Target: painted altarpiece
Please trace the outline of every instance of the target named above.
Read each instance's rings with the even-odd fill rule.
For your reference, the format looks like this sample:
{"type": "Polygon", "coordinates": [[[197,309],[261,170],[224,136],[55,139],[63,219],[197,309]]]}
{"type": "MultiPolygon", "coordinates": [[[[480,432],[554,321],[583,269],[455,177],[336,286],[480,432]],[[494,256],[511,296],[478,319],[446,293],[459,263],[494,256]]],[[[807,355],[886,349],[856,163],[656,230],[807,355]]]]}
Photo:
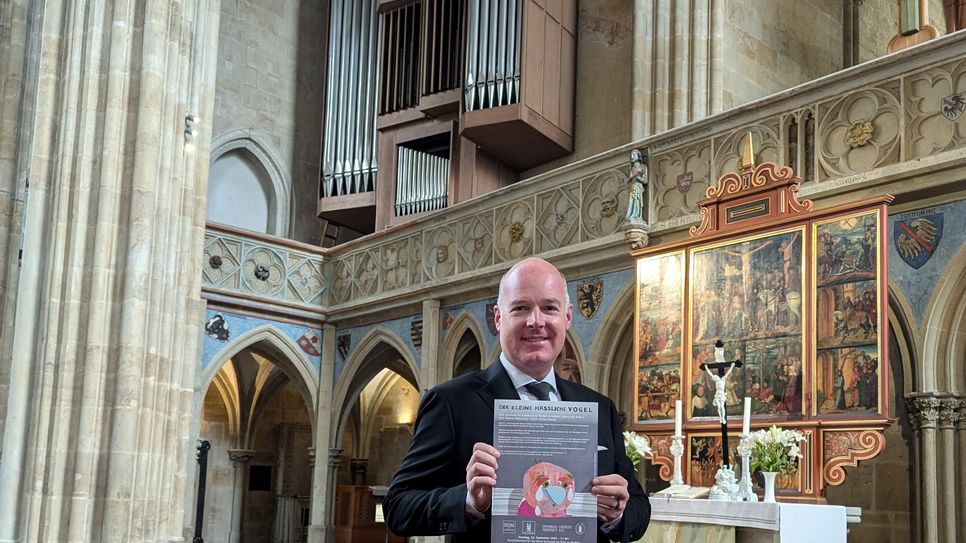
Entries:
{"type": "Polygon", "coordinates": [[[675,400],[682,399],[686,450],[683,464],[685,482],[697,486],[712,486],[722,450],[716,410],[712,403],[715,385],[699,365],[713,357],[715,340],[723,339],[727,360],[741,359],[744,367],[733,369],[727,381],[726,402],[730,435],[738,436],[744,396],[752,398],[752,430],[775,425],[795,428],[807,434],[799,470],[777,482],[781,500],[823,501],[823,488],[844,481],[843,467],[877,455],[885,445],[882,431],[892,422],[887,389],[886,249],[883,234],[889,195],[817,211],[810,202],[796,199],[800,181],[789,168],[770,163],[756,165],[748,157],[737,173],[724,174],[701,202],[702,224],[691,228],[689,239],[633,251],[637,266],[634,413],[632,427],[652,440],[663,479],[670,479],[672,459],[667,448],[673,428],[675,400]]]}

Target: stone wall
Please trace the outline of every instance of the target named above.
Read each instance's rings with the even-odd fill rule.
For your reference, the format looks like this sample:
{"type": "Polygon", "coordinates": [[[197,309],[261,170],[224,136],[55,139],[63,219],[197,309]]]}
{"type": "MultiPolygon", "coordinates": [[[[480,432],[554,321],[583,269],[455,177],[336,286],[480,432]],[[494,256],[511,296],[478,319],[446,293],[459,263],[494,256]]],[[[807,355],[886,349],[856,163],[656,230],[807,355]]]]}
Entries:
{"type": "Polygon", "coordinates": [[[715,58],[716,80],[721,81],[712,92],[712,112],[724,111],[834,72],[842,68],[842,3],[837,0],[806,0],[791,2],[764,2],[750,3],[745,0],[728,0],[724,2],[717,16],[722,20],[720,57],[715,58]]]}
{"type": "Polygon", "coordinates": [[[310,420],[306,405],[294,384],[290,381],[286,386],[277,392],[265,407],[259,418],[252,448],[256,453],[251,465],[272,466],[272,491],[251,491],[245,489],[243,543],[252,543],[272,540],[276,507],[275,496],[285,491],[282,487],[285,480],[296,482],[289,491],[295,494],[309,495],[311,481],[311,472],[307,447],[292,451],[292,471],[286,474],[282,468],[282,456],[285,452],[286,442],[282,439],[284,426],[290,431],[293,427],[310,425],[310,420]]]}
{"type": "Polygon", "coordinates": [[[826,495],[829,504],[860,507],[862,511],[861,523],[849,525],[849,543],[905,543],[911,541],[910,456],[910,444],[898,422],[885,431],[886,448],[875,459],[862,462],[856,467],[846,468],[847,476],[842,485],[827,488],[826,495]]]}
{"type": "Polygon", "coordinates": [[[214,387],[210,387],[205,397],[199,434],[199,439],[208,440],[211,445],[208,455],[208,473],[206,490],[203,535],[206,543],[228,543],[232,519],[232,501],[235,470],[229,458],[228,450],[238,447],[229,425],[228,414],[223,400],[214,387]]]}
{"type": "Polygon", "coordinates": [[[221,3],[221,19],[213,133],[215,137],[233,130],[251,130],[272,149],[291,184],[293,217],[289,238],[310,243],[319,243],[320,225],[316,215],[324,86],[323,71],[325,59],[326,3],[318,0],[260,2],[255,0],[226,0],[221,3]]]}
{"type": "Polygon", "coordinates": [[[631,136],[631,119],[628,113],[631,107],[633,41],[633,3],[625,0],[580,0],[578,16],[577,61],[575,103],[575,152],[567,157],[542,165],[524,173],[526,177],[570,163],[627,143],[631,136]]]}

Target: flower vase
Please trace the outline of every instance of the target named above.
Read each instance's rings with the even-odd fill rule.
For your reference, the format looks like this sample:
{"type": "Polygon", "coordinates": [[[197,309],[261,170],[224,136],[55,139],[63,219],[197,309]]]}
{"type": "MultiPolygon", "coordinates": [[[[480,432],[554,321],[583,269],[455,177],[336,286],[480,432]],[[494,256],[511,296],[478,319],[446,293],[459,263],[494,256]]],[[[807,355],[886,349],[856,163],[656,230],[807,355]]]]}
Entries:
{"type": "Polygon", "coordinates": [[[762,474],[764,478],[764,495],[763,502],[768,503],[776,503],[775,494],[775,490],[776,478],[779,472],[764,471],[762,474]]]}

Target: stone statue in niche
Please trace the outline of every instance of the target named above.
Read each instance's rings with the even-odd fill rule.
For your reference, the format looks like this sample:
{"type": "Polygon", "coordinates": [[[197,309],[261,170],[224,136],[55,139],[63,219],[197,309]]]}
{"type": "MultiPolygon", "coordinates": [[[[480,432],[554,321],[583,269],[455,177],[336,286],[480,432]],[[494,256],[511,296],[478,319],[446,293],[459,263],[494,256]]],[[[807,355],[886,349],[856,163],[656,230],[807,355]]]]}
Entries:
{"type": "Polygon", "coordinates": [[[622,229],[625,237],[625,242],[629,244],[632,250],[641,249],[649,243],[648,228],[643,219],[646,198],[646,190],[648,182],[648,168],[645,163],[642,151],[635,149],[630,152],[630,172],[628,178],[628,205],[622,229]]]}
{"type": "Polygon", "coordinates": [[[643,153],[636,149],[631,151],[630,158],[631,167],[628,179],[628,184],[629,200],[625,220],[628,223],[643,223],[643,214],[646,190],[648,170],[647,166],[644,162],[643,153]]]}

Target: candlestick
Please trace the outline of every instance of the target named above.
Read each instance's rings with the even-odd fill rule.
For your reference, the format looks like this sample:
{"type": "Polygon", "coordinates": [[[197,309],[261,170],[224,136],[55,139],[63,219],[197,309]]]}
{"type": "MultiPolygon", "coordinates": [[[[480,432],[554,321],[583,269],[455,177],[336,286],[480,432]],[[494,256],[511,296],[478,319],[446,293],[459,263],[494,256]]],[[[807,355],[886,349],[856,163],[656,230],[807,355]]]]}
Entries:
{"type": "MultiPolygon", "coordinates": [[[[750,450],[747,446],[746,440],[750,437],[746,431],[741,437],[740,442],[743,446],[739,446],[739,451],[742,451],[741,458],[741,478],[738,484],[738,489],[734,499],[741,501],[758,502],[757,497],[753,490],[753,486],[750,474],[750,450]]],[[[746,398],[746,407],[747,403],[748,398],[746,398]]]]}
{"type": "Polygon", "coordinates": [[[679,400],[675,400],[675,425],[674,436],[682,436],[682,400],[678,399],[679,400]]]}
{"type": "Polygon", "coordinates": [[[743,421],[742,426],[742,437],[746,436],[750,434],[750,426],[751,404],[751,398],[747,396],[744,399],[743,421]]]}
{"type": "Polygon", "coordinates": [[[683,441],[683,435],[679,434],[672,436],[672,443],[670,446],[670,451],[674,459],[674,470],[672,478],[670,482],[671,485],[684,485],[682,474],[681,465],[681,459],[684,450],[683,441]]]}

